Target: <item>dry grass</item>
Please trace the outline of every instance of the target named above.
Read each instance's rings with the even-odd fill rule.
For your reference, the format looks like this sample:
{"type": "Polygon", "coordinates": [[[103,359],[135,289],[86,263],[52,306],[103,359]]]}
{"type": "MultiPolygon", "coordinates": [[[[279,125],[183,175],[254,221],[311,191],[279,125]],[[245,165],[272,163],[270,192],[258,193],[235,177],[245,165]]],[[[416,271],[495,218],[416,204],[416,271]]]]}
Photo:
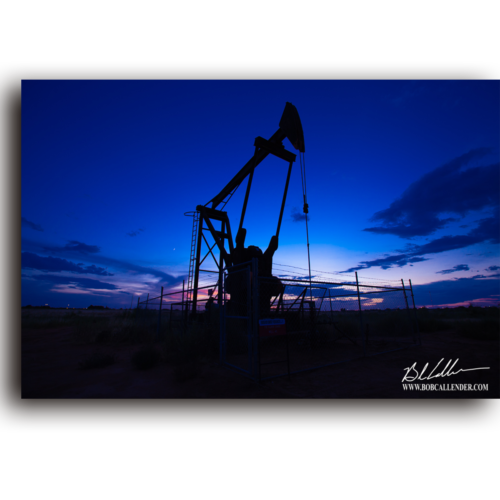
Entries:
{"type": "Polygon", "coordinates": [[[181,323],[173,321],[170,325],[168,311],[162,313],[161,329],[158,336],[158,311],[130,310],[121,311],[111,310],[57,310],[30,309],[22,311],[22,328],[35,330],[69,328],[70,340],[77,345],[95,345],[96,349],[78,364],[81,369],[93,369],[107,366],[115,362],[113,346],[117,348],[121,345],[138,346],[129,359],[135,368],[141,370],[150,369],[162,362],[175,365],[175,377],[180,381],[188,380],[196,377],[200,372],[200,363],[209,358],[218,356],[218,344],[219,334],[218,323],[195,323],[185,327],[181,323]]]}
{"type": "Polygon", "coordinates": [[[111,344],[129,342],[142,342],[151,340],[152,334],[156,331],[157,321],[157,314],[151,310],[151,314],[139,314],[134,310],[126,310],[122,311],[110,310],[63,310],[23,309],[22,314],[22,329],[46,329],[70,327],[72,331],[72,338],[75,342],[86,343],[111,344]]]}
{"type": "Polygon", "coordinates": [[[92,369],[105,367],[115,363],[115,358],[112,354],[106,353],[94,352],[86,358],[79,363],[79,367],[82,369],[92,369]]]}
{"type": "Polygon", "coordinates": [[[497,340],[500,335],[500,323],[498,319],[490,318],[482,318],[478,319],[462,320],[461,322],[457,322],[456,328],[458,335],[464,338],[483,340],[497,340]]]}
{"type": "Polygon", "coordinates": [[[161,358],[160,352],[158,350],[155,346],[150,344],[142,348],[134,353],[132,357],[132,362],[135,367],[140,370],[145,370],[150,369],[157,365],[161,358]]]}

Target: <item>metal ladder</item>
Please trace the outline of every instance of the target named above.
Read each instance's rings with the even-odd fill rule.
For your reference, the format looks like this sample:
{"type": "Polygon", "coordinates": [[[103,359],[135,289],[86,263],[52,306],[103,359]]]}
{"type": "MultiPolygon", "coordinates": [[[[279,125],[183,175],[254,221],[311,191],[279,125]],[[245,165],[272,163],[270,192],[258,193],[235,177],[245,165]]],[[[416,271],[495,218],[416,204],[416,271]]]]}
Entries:
{"type": "Polygon", "coordinates": [[[193,292],[193,284],[195,263],[196,257],[197,235],[200,214],[198,210],[197,212],[192,212],[193,222],[192,235],[191,248],[189,269],[188,278],[188,286],[187,299],[188,303],[192,300],[193,292]]]}

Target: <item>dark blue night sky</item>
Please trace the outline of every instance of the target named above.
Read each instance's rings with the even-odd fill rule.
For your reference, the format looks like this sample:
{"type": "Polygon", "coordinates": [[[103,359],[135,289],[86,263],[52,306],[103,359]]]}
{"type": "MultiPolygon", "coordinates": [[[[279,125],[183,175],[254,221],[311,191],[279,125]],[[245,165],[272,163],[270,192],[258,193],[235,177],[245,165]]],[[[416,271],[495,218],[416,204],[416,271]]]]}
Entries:
{"type": "MultiPolygon", "coordinates": [[[[129,307],[141,295],[181,286],[188,272],[192,221],[183,215],[213,198],[252,156],[255,136],[270,137],[276,130],[287,100],[295,105],[300,115],[305,137],[311,262],[315,275],[348,280],[356,270],[361,277],[389,280],[412,278],[418,305],[496,305],[500,302],[499,216],[500,194],[499,144],[500,130],[499,81],[23,81],[22,92],[22,305],[129,307]]],[[[245,223],[248,243],[265,248],[276,228],[287,169],[286,162],[268,157],[256,170],[245,223]]],[[[306,233],[303,219],[300,167],[295,164],[280,234],[280,246],[274,257],[275,275],[297,267],[296,273],[307,273],[306,233]]],[[[226,208],[236,228],[245,189],[243,184],[226,208]]],[[[286,139],[286,149],[296,152],[286,139]]]]}

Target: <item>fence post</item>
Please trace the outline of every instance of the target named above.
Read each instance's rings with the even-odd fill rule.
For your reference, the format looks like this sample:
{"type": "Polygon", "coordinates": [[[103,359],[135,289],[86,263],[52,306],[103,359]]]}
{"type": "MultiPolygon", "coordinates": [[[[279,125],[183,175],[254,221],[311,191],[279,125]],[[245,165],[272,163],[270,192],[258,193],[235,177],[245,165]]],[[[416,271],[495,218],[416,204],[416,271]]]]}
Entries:
{"type": "Polygon", "coordinates": [[[355,272],[356,280],[357,291],[360,320],[360,329],[362,342],[363,350],[363,355],[366,356],[365,335],[363,328],[363,321],[361,303],[360,298],[360,294],[358,276],[357,272],[355,272]]]}
{"type": "Polygon", "coordinates": [[[331,316],[331,320],[333,326],[333,311],[332,307],[331,296],[330,289],[328,289],[329,297],[330,306],[331,316]]]}
{"type": "Polygon", "coordinates": [[[411,318],[408,301],[405,288],[404,281],[405,280],[401,279],[406,306],[409,322],[412,326],[412,334],[414,342],[416,343],[415,327],[414,326],[411,320],[411,318]]]}
{"type": "Polygon", "coordinates": [[[252,267],[247,265],[246,270],[246,290],[247,294],[246,312],[245,316],[247,317],[247,338],[248,360],[248,370],[251,375],[255,378],[254,369],[255,368],[253,350],[254,352],[254,341],[252,315],[252,267]]]}
{"type": "Polygon", "coordinates": [[[260,340],[259,331],[260,299],[259,295],[258,258],[253,258],[251,270],[252,270],[253,292],[252,302],[253,302],[252,326],[253,332],[253,359],[254,367],[253,372],[259,383],[261,379],[260,368],[260,353],[259,344],[260,340]]]}
{"type": "Polygon", "coordinates": [[[145,308],[147,311],[148,307],[149,297],[149,293],[148,293],[146,302],[146,306],[145,308]]]}
{"type": "Polygon", "coordinates": [[[224,294],[225,290],[224,277],[224,271],[222,268],[219,274],[218,291],[219,319],[219,360],[220,364],[224,364],[225,360],[225,342],[226,338],[225,325],[225,307],[224,294]]]}
{"type": "Polygon", "coordinates": [[[413,291],[412,286],[411,279],[409,279],[410,289],[412,298],[415,321],[415,322],[419,345],[421,345],[421,339],[418,322],[418,318],[417,316],[415,304],[413,291]]]}
{"type": "Polygon", "coordinates": [[[183,280],[182,297],[181,308],[181,312],[184,324],[184,333],[186,332],[187,328],[185,313],[185,306],[184,302],[185,290],[185,280],[183,280]]]}
{"type": "Polygon", "coordinates": [[[160,337],[161,323],[162,302],[163,297],[163,293],[164,289],[162,285],[161,290],[161,292],[159,310],[158,321],[157,334],[157,338],[159,338],[160,337]]]}

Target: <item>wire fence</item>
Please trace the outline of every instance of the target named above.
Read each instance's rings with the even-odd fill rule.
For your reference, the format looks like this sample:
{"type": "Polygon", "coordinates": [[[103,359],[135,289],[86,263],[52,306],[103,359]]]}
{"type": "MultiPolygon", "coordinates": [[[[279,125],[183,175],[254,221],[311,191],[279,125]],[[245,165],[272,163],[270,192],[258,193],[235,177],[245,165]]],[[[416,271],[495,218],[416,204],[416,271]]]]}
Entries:
{"type": "Polygon", "coordinates": [[[213,283],[197,288],[196,310],[191,299],[194,290],[183,289],[164,293],[163,287],[157,296],[137,300],[137,320],[157,338],[176,334],[190,335],[195,329],[198,335],[209,335],[218,347],[220,362],[259,381],[412,346],[420,343],[411,281],[359,279],[357,273],[352,277],[339,276],[335,279],[308,276],[280,277],[259,277],[258,260],[224,270],[222,283],[213,283]]]}
{"type": "Polygon", "coordinates": [[[163,286],[159,295],[151,298],[149,293],[141,302],[141,297],[138,298],[137,307],[137,321],[145,330],[149,330],[151,334],[158,338],[162,337],[162,333],[176,331],[185,331],[190,323],[197,320],[194,316],[201,315],[206,312],[208,317],[215,307],[213,305],[217,298],[217,282],[198,288],[198,297],[196,307],[196,311],[193,311],[192,290],[185,289],[164,293],[163,286]]]}
{"type": "MultiPolygon", "coordinates": [[[[260,380],[319,367],[360,357],[367,356],[415,345],[418,340],[415,312],[411,310],[403,281],[391,285],[353,282],[281,279],[283,290],[271,300],[268,308],[261,305],[261,317],[282,321],[281,333],[266,334],[265,328],[260,328],[259,336],[260,380]],[[281,359],[281,365],[275,360],[281,359]]],[[[274,292],[268,290],[272,285],[267,278],[260,278],[259,292],[267,304],[267,295],[274,292]]]]}

